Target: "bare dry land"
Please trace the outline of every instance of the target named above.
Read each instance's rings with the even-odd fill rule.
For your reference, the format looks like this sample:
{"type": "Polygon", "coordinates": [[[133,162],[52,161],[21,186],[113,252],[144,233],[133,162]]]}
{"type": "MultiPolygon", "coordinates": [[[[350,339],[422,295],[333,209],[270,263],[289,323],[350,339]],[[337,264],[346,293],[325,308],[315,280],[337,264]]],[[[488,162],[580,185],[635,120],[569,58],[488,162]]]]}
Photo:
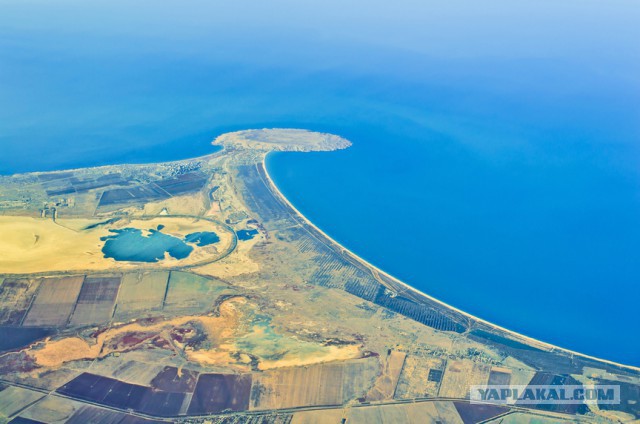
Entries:
{"type": "Polygon", "coordinates": [[[162,226],[164,233],[180,238],[192,233],[212,231],[219,235],[220,241],[214,246],[195,246],[194,251],[185,259],[180,260],[167,256],[153,266],[157,268],[167,268],[192,265],[197,263],[214,261],[227,253],[235,241],[235,236],[224,226],[208,219],[180,217],[157,217],[145,219],[121,220],[100,225],[100,221],[48,219],[14,216],[0,216],[0,250],[3,254],[0,258],[0,273],[11,274],[81,271],[94,271],[114,269],[131,269],[149,266],[144,263],[117,261],[111,258],[106,258],[102,251],[104,244],[103,238],[112,235],[111,230],[119,230],[123,228],[131,228],[145,231],[162,226]]]}

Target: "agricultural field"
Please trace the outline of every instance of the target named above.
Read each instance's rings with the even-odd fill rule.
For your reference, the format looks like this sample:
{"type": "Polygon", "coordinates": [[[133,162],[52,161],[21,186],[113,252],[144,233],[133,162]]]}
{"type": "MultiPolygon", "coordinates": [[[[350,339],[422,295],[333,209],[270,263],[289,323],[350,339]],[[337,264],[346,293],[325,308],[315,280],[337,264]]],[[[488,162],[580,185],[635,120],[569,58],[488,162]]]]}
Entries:
{"type": "Polygon", "coordinates": [[[162,309],[169,279],[169,272],[165,271],[150,271],[139,273],[128,273],[123,276],[118,299],[118,303],[115,315],[115,320],[124,320],[143,316],[148,313],[162,309]]]}
{"type": "Polygon", "coordinates": [[[239,375],[231,374],[227,375],[219,374],[204,374],[199,376],[187,413],[190,415],[210,414],[219,413],[226,410],[231,411],[244,411],[248,409],[252,381],[250,375],[239,375]]]}
{"type": "Polygon", "coordinates": [[[51,423],[62,422],[66,422],[79,410],[84,406],[81,402],[71,400],[59,397],[50,396],[46,396],[31,407],[27,408],[20,413],[19,417],[25,420],[32,420],[35,422],[51,423]]]}
{"type": "Polygon", "coordinates": [[[291,424],[322,424],[328,422],[340,423],[342,419],[349,423],[361,424],[380,423],[441,423],[462,424],[480,422],[482,417],[490,418],[505,412],[501,409],[482,414],[476,412],[476,417],[472,418],[466,416],[462,418],[456,403],[444,401],[440,402],[423,402],[407,404],[372,406],[363,406],[350,408],[315,411],[295,412],[291,424]]]}
{"type": "Polygon", "coordinates": [[[13,386],[5,387],[0,391],[0,417],[8,417],[20,412],[44,396],[42,393],[35,391],[13,386]]]}
{"type": "Polygon", "coordinates": [[[79,276],[52,278],[46,278],[42,279],[36,296],[32,303],[27,315],[23,322],[23,326],[41,326],[62,327],[66,325],[77,301],[84,281],[84,275],[79,276]]]}
{"type": "Polygon", "coordinates": [[[252,389],[252,396],[251,409],[259,410],[270,409],[281,409],[302,406],[323,406],[340,405],[349,400],[365,397],[367,391],[363,389],[371,386],[379,371],[378,358],[368,358],[355,361],[349,361],[279,369],[265,372],[257,378],[252,389]]]}
{"type": "Polygon", "coordinates": [[[465,398],[471,385],[484,385],[488,383],[491,367],[484,364],[480,364],[467,360],[457,360],[455,361],[448,361],[444,373],[439,392],[439,396],[447,398],[465,398]]]}
{"type": "Polygon", "coordinates": [[[230,295],[236,292],[222,281],[221,281],[186,272],[172,271],[169,276],[167,292],[164,304],[164,308],[168,311],[191,310],[200,310],[198,311],[212,310],[214,305],[214,300],[221,295],[230,295]]]}
{"type": "Polygon", "coordinates": [[[438,393],[439,386],[442,378],[444,368],[445,360],[439,358],[427,357],[419,357],[409,355],[406,359],[395,394],[396,398],[403,399],[407,399],[429,397],[435,397],[438,393]]]}
{"type": "Polygon", "coordinates": [[[381,372],[374,385],[366,397],[368,401],[377,401],[393,399],[401,373],[403,369],[406,358],[406,353],[393,350],[389,352],[383,362],[381,372]]]}
{"type": "Polygon", "coordinates": [[[78,299],[70,321],[70,326],[80,326],[107,322],[111,319],[121,280],[121,276],[102,276],[100,277],[87,277],[78,296],[78,299]]]}
{"type": "Polygon", "coordinates": [[[196,172],[183,174],[173,178],[167,178],[143,185],[139,185],[127,188],[116,188],[104,191],[100,198],[99,207],[103,209],[113,205],[143,204],[199,191],[204,187],[207,181],[208,177],[202,173],[196,172]]]}
{"type": "Polygon", "coordinates": [[[0,285],[0,324],[5,325],[19,325],[22,321],[30,305],[31,299],[38,288],[41,280],[36,278],[5,278],[0,285]]]}

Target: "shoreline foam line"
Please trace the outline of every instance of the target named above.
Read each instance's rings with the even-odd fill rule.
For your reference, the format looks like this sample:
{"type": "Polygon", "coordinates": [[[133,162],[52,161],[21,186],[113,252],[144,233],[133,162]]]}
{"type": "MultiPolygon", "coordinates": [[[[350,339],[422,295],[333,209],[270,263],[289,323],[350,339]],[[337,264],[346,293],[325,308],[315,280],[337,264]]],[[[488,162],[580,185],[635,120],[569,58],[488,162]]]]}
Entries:
{"type": "Polygon", "coordinates": [[[640,367],[631,365],[627,365],[613,361],[585,354],[545,342],[526,336],[522,334],[490,322],[459,309],[433,297],[413,287],[387,272],[370,263],[353,252],[338,242],[314,224],[295,207],[284,195],[278,188],[268,171],[267,162],[267,157],[272,152],[268,152],[263,157],[261,164],[268,183],[274,194],[284,203],[294,211],[298,216],[302,220],[325,238],[329,243],[346,252],[356,260],[369,269],[385,276],[401,286],[405,289],[475,321],[488,326],[494,329],[502,331],[518,340],[521,340],[533,345],[543,346],[551,351],[555,350],[588,359],[609,364],[633,371],[640,372],[640,367]]]}

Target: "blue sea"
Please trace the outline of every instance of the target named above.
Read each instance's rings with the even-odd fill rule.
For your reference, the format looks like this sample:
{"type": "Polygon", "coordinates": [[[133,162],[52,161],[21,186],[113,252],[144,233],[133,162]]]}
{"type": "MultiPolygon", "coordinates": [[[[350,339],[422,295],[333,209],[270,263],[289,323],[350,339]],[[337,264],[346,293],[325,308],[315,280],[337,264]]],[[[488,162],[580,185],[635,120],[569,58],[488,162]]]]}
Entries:
{"type": "Polygon", "coordinates": [[[640,8],[635,0],[416,1],[312,2],[273,0],[267,2],[155,1],[4,0],[0,4],[0,174],[132,162],[152,162],[192,157],[212,151],[210,140],[224,132],[247,128],[292,127],[337,133],[354,142],[350,150],[328,153],[283,153],[270,156],[268,170],[287,197],[313,222],[357,254],[421,290],[470,313],[535,338],[606,359],[640,366],[640,25],[640,8]]]}

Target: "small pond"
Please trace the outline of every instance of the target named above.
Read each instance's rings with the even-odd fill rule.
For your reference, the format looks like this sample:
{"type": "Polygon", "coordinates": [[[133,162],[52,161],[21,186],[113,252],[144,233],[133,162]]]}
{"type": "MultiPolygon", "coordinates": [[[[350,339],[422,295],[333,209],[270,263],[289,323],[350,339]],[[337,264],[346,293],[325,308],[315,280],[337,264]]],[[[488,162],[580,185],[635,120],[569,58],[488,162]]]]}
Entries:
{"type": "Polygon", "coordinates": [[[258,234],[258,230],[254,229],[244,229],[236,232],[238,239],[242,241],[250,240],[251,239],[258,234]]]}

